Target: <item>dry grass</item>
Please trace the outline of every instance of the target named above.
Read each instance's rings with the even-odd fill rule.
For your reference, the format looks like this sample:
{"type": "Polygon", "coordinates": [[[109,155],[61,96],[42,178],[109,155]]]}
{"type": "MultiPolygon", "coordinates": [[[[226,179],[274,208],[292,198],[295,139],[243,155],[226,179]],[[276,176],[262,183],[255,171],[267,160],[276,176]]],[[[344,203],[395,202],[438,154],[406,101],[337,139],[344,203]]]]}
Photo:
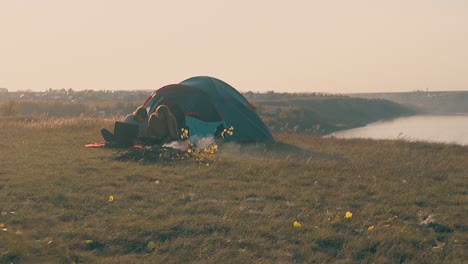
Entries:
{"type": "Polygon", "coordinates": [[[294,263],[461,263],[467,259],[467,196],[468,148],[461,146],[398,141],[386,141],[327,139],[294,135],[275,135],[279,143],[272,145],[243,145],[227,144],[221,147],[220,160],[207,166],[191,160],[165,163],[121,162],[112,159],[115,149],[84,149],[84,144],[100,140],[99,128],[112,125],[112,120],[74,119],[48,120],[0,120],[0,226],[0,263],[294,263]],[[353,212],[352,218],[344,218],[347,211],[353,212]],[[422,224],[431,214],[434,221],[422,224]],[[300,228],[292,227],[295,220],[301,224],[300,228]]]}

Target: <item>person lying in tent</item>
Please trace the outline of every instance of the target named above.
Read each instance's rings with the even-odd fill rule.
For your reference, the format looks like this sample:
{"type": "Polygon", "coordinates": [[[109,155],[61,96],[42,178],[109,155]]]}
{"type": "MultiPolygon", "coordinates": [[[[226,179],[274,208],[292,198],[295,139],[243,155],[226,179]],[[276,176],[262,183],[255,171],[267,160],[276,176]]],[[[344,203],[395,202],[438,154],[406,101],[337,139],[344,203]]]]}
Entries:
{"type": "Polygon", "coordinates": [[[159,105],[156,109],[154,113],[150,115],[148,123],[147,137],[154,142],[163,142],[178,139],[179,134],[178,130],[177,121],[171,112],[169,108],[165,105],[159,105]]]}
{"type": "MultiPolygon", "coordinates": [[[[148,125],[148,114],[146,108],[142,106],[140,106],[131,114],[127,115],[125,119],[124,118],[124,123],[138,126],[138,129],[137,138],[141,138],[146,136],[147,129],[148,125]]],[[[115,134],[114,134],[107,129],[104,128],[101,130],[101,134],[106,141],[109,142],[113,143],[117,141],[115,134]]],[[[114,127],[114,133],[116,132],[114,127]]]]}

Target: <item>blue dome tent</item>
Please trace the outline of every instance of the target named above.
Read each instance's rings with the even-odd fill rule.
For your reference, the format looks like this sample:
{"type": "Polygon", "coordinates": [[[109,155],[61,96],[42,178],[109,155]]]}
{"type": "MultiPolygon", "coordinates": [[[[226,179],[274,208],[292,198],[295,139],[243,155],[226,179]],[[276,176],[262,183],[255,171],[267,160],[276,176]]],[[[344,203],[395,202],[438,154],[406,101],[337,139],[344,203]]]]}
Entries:
{"type": "Polygon", "coordinates": [[[170,108],[177,120],[179,127],[188,127],[190,133],[190,137],[203,137],[212,136],[215,129],[221,125],[225,128],[234,127],[234,134],[227,139],[229,140],[243,142],[268,141],[273,141],[273,137],[266,126],[255,111],[256,108],[248,102],[246,98],[230,85],[216,78],[204,76],[200,76],[187,79],[178,84],[173,84],[165,86],[155,91],[146,101],[144,105],[147,109],[149,114],[153,113],[157,107],[162,104],[166,105],[170,108]]]}

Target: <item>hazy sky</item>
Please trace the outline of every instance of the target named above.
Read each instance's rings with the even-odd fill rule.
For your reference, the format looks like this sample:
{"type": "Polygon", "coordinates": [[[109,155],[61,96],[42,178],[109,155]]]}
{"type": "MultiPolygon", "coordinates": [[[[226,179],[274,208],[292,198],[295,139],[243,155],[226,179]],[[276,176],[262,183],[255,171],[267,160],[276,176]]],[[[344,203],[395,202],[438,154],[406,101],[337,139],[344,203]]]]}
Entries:
{"type": "Polygon", "coordinates": [[[207,75],[222,79],[241,91],[314,92],[346,93],[351,92],[382,92],[424,90],[468,90],[468,0],[238,0],[234,1],[216,0],[178,1],[138,0],[0,0],[0,86],[12,91],[29,89],[40,91],[63,88],[105,90],[155,89],[168,84],[177,83],[192,76],[207,75]]]}

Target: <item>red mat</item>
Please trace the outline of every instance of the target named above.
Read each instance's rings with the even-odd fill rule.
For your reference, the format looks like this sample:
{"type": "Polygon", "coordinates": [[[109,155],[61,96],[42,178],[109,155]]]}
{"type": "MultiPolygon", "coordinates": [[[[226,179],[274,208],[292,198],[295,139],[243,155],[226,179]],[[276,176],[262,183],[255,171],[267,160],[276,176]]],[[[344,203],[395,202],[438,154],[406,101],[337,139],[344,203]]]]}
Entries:
{"type": "MultiPolygon", "coordinates": [[[[88,148],[100,148],[105,147],[107,142],[94,142],[92,143],[86,144],[85,147],[88,148]]],[[[131,147],[132,148],[140,149],[144,149],[146,148],[142,145],[136,144],[131,147]]]]}

